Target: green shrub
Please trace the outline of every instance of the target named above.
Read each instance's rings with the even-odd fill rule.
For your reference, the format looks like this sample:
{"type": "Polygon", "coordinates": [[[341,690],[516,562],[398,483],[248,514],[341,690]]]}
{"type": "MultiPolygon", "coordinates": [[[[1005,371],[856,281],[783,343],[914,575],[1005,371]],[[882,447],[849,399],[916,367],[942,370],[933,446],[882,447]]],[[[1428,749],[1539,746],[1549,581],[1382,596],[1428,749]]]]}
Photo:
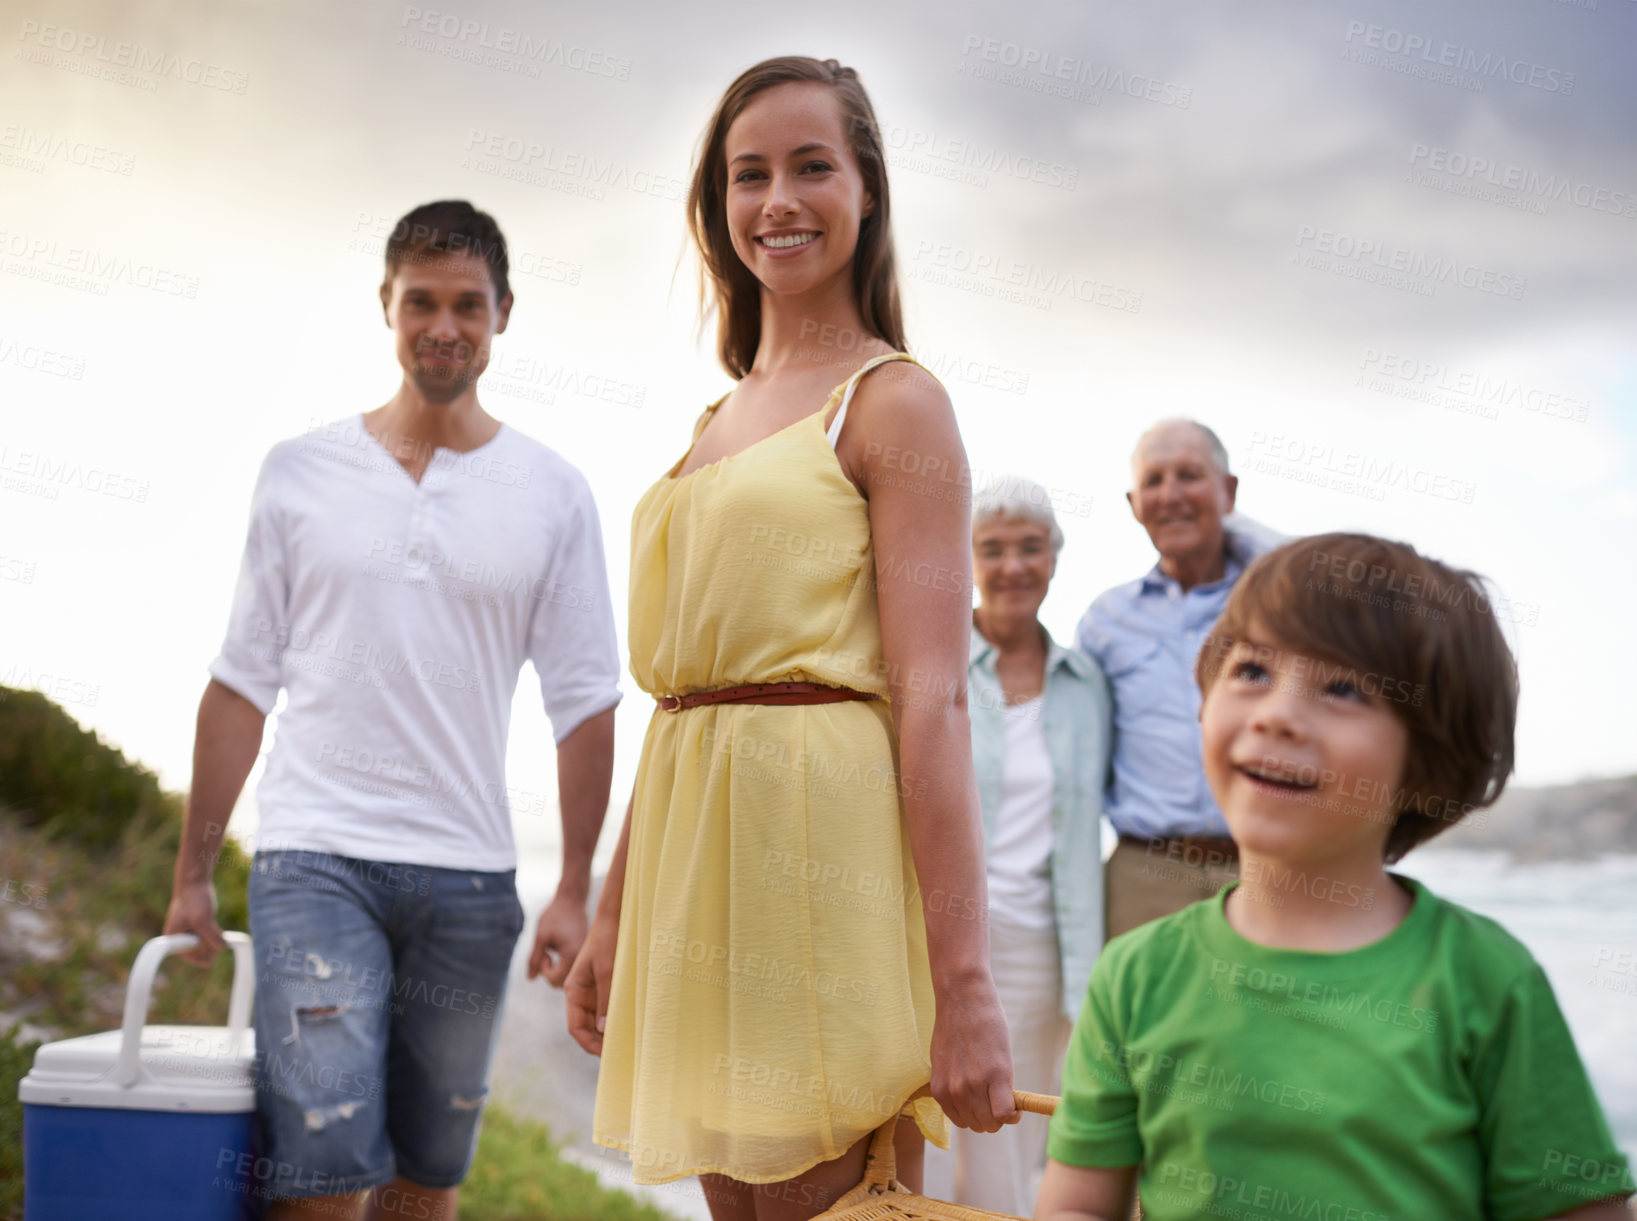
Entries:
{"type": "Polygon", "coordinates": [[[161,789],[156,776],[81,727],[56,704],[39,692],[0,687],[0,805],[52,837],[93,851],[113,849],[129,826],[142,820],[177,821],[182,799],[161,789]]]}

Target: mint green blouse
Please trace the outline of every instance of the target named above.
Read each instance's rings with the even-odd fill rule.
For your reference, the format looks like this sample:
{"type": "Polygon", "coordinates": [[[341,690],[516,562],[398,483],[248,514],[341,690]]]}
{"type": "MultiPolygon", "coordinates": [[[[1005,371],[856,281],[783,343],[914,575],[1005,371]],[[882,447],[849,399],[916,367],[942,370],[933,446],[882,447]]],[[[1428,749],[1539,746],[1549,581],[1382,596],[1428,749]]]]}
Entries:
{"type": "MultiPolygon", "coordinates": [[[[1099,663],[1082,652],[1062,648],[1046,632],[1047,651],[1044,697],[1045,728],[1054,781],[1052,850],[1050,860],[1054,912],[1063,984],[1063,1011],[1071,1020],[1076,1016],[1103,940],[1103,878],[1101,824],[1111,748],[1112,718],[1110,688],[1099,663]]],[[[1003,766],[1005,697],[996,671],[997,651],[974,626],[971,642],[968,704],[972,730],[974,763],[986,840],[991,839],[1000,802],[1003,766]]]]}

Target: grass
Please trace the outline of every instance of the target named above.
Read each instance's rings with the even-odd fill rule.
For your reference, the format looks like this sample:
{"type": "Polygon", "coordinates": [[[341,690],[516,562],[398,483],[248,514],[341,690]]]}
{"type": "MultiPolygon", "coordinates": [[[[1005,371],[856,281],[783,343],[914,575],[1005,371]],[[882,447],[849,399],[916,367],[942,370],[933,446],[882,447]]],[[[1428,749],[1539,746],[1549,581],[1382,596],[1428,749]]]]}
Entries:
{"type": "Polygon", "coordinates": [[[30,1068],[37,1043],[19,1041],[14,1030],[0,1031],[0,1087],[5,1093],[0,1099],[0,1217],[21,1218],[21,1189],[23,1184],[22,1105],[17,1099],[17,1083],[30,1068]]]}
{"type": "MultiPolygon", "coordinates": [[[[153,774],[103,743],[41,694],[0,688],[0,934],[0,1012],[25,1019],[60,1039],[119,1026],[129,968],[141,944],[162,930],[180,834],[181,797],[162,790],[153,774]],[[15,935],[18,921],[27,921],[28,939],[15,935]]],[[[485,1109],[480,1144],[458,1209],[462,1221],[520,1221],[545,1218],[581,1221],[661,1221],[663,1213],[600,1185],[594,1174],[561,1158],[547,1128],[491,1105],[485,1109]]],[[[22,1218],[22,1110],[16,1087],[31,1066],[37,1042],[22,1040],[15,1023],[0,1020],[0,1219],[22,1218]]],[[[223,953],[207,972],[171,958],[156,979],[149,1022],[218,1025],[226,1020],[233,956],[223,953]]],[[[215,877],[222,928],[248,928],[245,895],[249,861],[231,844],[218,863],[215,877]]]]}
{"type": "Polygon", "coordinates": [[[593,1219],[600,1221],[661,1221],[666,1215],[628,1195],[603,1189],[594,1173],[561,1159],[545,1126],[517,1118],[492,1104],[485,1110],[478,1152],[461,1194],[459,1214],[462,1221],[523,1221],[536,1218],[593,1219]]]}

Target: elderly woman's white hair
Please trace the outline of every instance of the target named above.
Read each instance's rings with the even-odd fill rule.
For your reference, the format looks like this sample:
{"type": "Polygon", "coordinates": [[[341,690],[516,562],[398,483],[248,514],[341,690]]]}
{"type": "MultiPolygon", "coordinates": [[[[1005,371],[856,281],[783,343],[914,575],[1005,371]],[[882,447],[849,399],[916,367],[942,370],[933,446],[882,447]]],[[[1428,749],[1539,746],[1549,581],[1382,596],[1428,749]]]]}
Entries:
{"type": "Polygon", "coordinates": [[[972,507],[972,519],[974,535],[981,525],[995,518],[1019,518],[1033,522],[1047,529],[1054,557],[1059,553],[1064,541],[1064,535],[1056,519],[1048,490],[1040,484],[1021,476],[1009,475],[993,479],[974,495],[972,507]]]}

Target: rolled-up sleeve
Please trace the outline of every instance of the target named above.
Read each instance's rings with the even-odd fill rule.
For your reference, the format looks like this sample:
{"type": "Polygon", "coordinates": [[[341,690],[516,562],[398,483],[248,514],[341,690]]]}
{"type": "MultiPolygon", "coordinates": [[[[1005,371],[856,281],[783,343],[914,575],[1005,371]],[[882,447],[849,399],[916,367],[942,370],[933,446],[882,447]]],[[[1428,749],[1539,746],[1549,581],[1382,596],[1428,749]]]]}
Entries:
{"type": "Polygon", "coordinates": [[[545,710],[558,745],[588,718],[616,705],[620,699],[620,662],[599,519],[589,486],[581,482],[566,514],[549,561],[546,580],[533,606],[528,653],[539,677],[545,710]]]}
{"type": "Polygon", "coordinates": [[[265,715],[272,711],[282,684],[282,646],[288,637],[289,589],[286,555],[277,502],[279,487],[274,453],[264,461],[253,493],[248,532],[225,639],[218,655],[209,665],[210,676],[249,701],[265,715]]]}

